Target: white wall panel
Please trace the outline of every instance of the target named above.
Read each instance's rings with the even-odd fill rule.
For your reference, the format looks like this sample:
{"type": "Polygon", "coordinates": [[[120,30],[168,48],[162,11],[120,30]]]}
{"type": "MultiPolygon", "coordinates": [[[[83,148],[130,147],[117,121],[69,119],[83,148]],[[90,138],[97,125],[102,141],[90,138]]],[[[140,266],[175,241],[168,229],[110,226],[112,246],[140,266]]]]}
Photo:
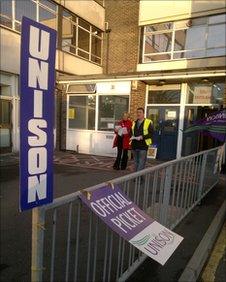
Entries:
{"type": "Polygon", "coordinates": [[[163,0],[165,1],[155,0],[149,1],[145,0],[141,0],[140,2],[139,21],[139,25],[143,25],[161,22],[175,20],[183,19],[216,13],[225,12],[225,0],[211,0],[213,1],[205,0],[163,0]]]}
{"type": "Polygon", "coordinates": [[[116,149],[112,147],[114,135],[114,133],[108,132],[98,132],[82,130],[74,129],[67,129],[66,150],[70,150],[77,151],[77,145],[79,149],[79,153],[90,154],[108,156],[112,156],[113,158],[116,154],[116,149]]]}
{"type": "MultiPolygon", "coordinates": [[[[17,33],[4,28],[0,28],[0,41],[1,43],[0,54],[1,70],[7,72],[16,74],[20,74],[20,40],[21,36],[17,33]]],[[[72,55],[58,50],[56,56],[56,69],[65,72],[77,75],[98,74],[102,74],[102,67],[72,55]]]]}

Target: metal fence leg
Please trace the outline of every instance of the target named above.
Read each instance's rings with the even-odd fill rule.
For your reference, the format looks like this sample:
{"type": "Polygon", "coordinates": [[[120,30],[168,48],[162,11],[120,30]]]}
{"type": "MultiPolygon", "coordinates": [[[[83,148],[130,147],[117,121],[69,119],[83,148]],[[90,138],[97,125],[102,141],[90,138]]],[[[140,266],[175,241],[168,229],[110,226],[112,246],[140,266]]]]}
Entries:
{"type": "Polygon", "coordinates": [[[42,280],[43,266],[43,252],[44,234],[45,226],[44,228],[45,220],[45,213],[44,209],[40,208],[34,208],[32,211],[32,254],[31,275],[31,282],[41,282],[42,280]]]}
{"type": "MultiPolygon", "coordinates": [[[[203,192],[204,180],[206,168],[207,156],[207,154],[204,154],[203,157],[201,167],[200,179],[198,191],[197,200],[200,200],[203,192]]],[[[200,202],[199,203],[200,205],[200,202]]]]}
{"type": "Polygon", "coordinates": [[[163,202],[161,206],[160,215],[160,223],[167,226],[167,222],[168,210],[170,198],[171,187],[172,179],[172,169],[173,169],[172,165],[166,168],[165,178],[164,185],[163,198],[163,202]]]}

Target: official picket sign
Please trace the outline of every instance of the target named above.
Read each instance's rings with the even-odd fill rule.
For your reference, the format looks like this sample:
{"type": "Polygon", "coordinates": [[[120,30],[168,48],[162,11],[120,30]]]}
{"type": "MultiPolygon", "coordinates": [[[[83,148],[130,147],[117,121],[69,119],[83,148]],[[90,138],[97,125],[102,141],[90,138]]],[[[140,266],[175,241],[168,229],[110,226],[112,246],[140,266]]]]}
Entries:
{"type": "Polygon", "coordinates": [[[98,189],[87,195],[81,192],[79,197],[96,215],[102,219],[105,224],[130,243],[141,251],[161,264],[164,265],[169,258],[181,242],[183,238],[157,222],[146,214],[125,195],[118,186],[115,186],[113,190],[111,187],[103,187],[98,189]]]}
{"type": "Polygon", "coordinates": [[[52,202],[53,198],[53,129],[54,107],[55,68],[56,36],[56,31],[46,26],[25,17],[22,20],[21,45],[21,57],[20,80],[21,87],[20,112],[20,209],[24,210],[48,203],[52,202]]]}

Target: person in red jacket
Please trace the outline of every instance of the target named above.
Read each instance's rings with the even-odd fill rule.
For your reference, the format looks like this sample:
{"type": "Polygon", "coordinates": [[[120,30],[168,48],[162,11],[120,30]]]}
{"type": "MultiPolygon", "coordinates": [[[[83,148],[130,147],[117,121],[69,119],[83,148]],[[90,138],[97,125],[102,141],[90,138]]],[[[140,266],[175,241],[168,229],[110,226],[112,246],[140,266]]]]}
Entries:
{"type": "Polygon", "coordinates": [[[127,166],[128,156],[128,151],[130,148],[130,140],[132,129],[132,122],[129,118],[129,115],[126,111],[123,115],[122,121],[121,119],[116,127],[115,126],[115,131],[116,135],[113,144],[113,148],[117,146],[117,155],[113,168],[117,170],[122,169],[120,170],[125,170],[127,166]]]}

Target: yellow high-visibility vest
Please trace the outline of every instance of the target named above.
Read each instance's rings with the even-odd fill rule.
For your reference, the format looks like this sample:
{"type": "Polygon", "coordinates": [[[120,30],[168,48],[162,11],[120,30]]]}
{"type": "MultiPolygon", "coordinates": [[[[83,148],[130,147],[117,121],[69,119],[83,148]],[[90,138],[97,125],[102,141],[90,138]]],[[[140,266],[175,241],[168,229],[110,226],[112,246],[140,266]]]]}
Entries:
{"type": "MultiPolygon", "coordinates": [[[[144,120],[143,129],[143,134],[146,135],[148,134],[148,130],[150,123],[151,123],[153,122],[149,119],[145,118],[144,120]]],[[[152,139],[150,138],[146,139],[145,140],[145,141],[147,145],[148,146],[152,144],[152,139]]],[[[132,129],[132,133],[134,137],[134,132],[135,124],[136,124],[133,120],[132,129]]]]}

